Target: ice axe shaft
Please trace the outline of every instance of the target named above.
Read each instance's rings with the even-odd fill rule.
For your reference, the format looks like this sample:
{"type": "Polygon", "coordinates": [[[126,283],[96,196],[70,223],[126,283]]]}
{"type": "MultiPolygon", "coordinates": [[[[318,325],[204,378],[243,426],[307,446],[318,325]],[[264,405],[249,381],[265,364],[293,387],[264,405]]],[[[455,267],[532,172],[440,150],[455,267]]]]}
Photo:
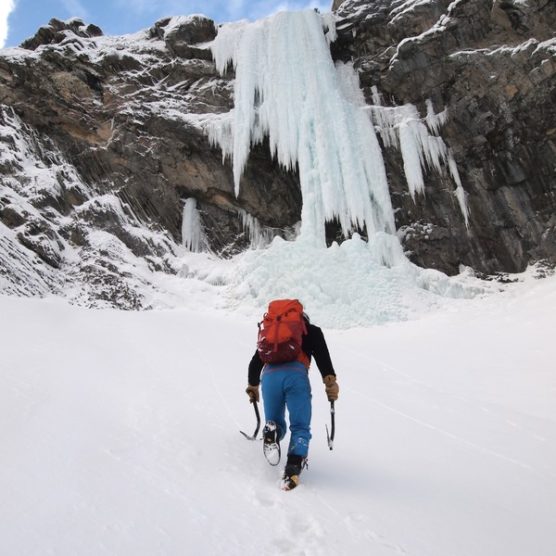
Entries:
{"type": "Polygon", "coordinates": [[[243,436],[247,439],[249,440],[253,440],[253,441],[257,439],[257,435],[259,431],[261,422],[259,410],[257,401],[252,401],[256,417],[257,422],[255,431],[252,436],[251,436],[246,433],[242,431],[240,431],[243,436]]]}
{"type": "Polygon", "coordinates": [[[331,427],[329,432],[328,425],[326,425],[327,439],[329,449],[332,450],[333,448],[333,444],[335,433],[335,412],[334,401],[330,401],[330,405],[331,427]]]}

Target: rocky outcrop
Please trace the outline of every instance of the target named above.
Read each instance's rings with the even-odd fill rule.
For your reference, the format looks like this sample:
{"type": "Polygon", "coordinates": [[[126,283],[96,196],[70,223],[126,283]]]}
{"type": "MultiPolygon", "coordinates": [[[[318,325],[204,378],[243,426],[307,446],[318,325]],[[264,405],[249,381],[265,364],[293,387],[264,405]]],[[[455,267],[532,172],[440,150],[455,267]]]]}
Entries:
{"type": "Polygon", "coordinates": [[[65,41],[72,42],[78,42],[78,38],[88,38],[101,36],[103,34],[101,29],[95,25],[91,24],[86,25],[81,19],[75,18],[66,22],[53,18],[48,25],[41,27],[33,37],[23,42],[21,46],[26,49],[35,50],[40,46],[51,44],[59,44],[65,41]]]}
{"type": "Polygon", "coordinates": [[[445,177],[432,172],[427,176],[426,196],[415,203],[402,187],[403,169],[394,151],[388,157],[391,187],[397,222],[405,246],[419,265],[436,268],[452,273],[463,263],[485,273],[500,271],[521,271],[533,260],[556,258],[556,45],[556,4],[543,0],[494,0],[432,0],[425,2],[374,0],[369,1],[348,0],[337,3],[339,39],[333,46],[335,58],[355,62],[369,104],[373,102],[373,86],[394,105],[415,104],[425,117],[427,99],[431,100],[436,110],[447,110],[447,120],[441,135],[455,156],[469,207],[469,228],[465,226],[445,177]]]}

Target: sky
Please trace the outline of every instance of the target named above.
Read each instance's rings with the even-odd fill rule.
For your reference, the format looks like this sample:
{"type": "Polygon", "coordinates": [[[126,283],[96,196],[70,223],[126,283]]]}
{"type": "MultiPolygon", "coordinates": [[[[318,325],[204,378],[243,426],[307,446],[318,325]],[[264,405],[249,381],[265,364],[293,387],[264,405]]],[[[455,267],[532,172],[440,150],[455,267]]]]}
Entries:
{"type": "Polygon", "coordinates": [[[97,24],[106,35],[118,35],[132,33],[149,27],[160,18],[172,15],[204,14],[218,22],[234,21],[241,19],[257,19],[281,10],[297,10],[315,6],[324,12],[329,10],[333,0],[130,0],[0,0],[0,47],[18,46],[24,40],[34,35],[39,27],[47,24],[52,17],[64,20],[74,17],[81,17],[85,22],[97,24]]]}

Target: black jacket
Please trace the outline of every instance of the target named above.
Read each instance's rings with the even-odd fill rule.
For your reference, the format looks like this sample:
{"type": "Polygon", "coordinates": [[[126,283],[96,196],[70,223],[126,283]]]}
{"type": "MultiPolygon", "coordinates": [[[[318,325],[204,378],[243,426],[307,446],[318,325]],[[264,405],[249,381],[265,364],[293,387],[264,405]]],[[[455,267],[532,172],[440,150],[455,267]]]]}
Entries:
{"type": "MultiPolygon", "coordinates": [[[[320,372],[323,377],[335,374],[327,345],[321,328],[311,324],[307,325],[308,333],[302,337],[302,351],[310,358],[314,356],[320,372]]],[[[257,351],[256,350],[249,364],[248,375],[248,383],[253,386],[259,385],[261,371],[264,365],[257,351]]]]}

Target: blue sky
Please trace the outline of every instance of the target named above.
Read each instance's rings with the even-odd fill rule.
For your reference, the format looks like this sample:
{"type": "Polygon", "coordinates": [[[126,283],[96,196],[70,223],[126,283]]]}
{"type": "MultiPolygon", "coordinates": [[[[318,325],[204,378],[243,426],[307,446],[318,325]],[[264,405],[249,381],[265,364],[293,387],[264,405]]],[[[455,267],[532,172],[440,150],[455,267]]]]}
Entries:
{"type": "Polygon", "coordinates": [[[25,39],[34,35],[37,29],[54,17],[64,20],[75,16],[83,18],[87,23],[93,23],[101,27],[105,34],[114,35],[130,33],[149,27],[160,18],[170,15],[187,15],[197,13],[203,13],[218,22],[232,21],[245,18],[256,19],[266,16],[283,9],[295,10],[310,7],[317,7],[323,11],[329,10],[333,0],[170,0],[0,0],[0,46],[17,46],[25,39]]]}

